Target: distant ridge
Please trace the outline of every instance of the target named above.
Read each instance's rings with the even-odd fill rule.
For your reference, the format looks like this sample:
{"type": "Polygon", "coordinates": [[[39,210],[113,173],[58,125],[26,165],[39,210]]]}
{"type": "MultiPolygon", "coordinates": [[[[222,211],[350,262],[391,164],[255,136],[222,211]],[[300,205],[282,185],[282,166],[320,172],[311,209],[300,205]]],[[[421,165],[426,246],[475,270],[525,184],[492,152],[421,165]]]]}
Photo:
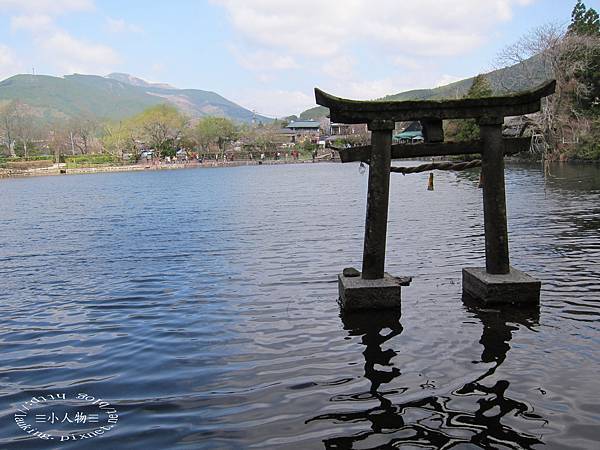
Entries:
{"type": "MultiPolygon", "coordinates": [[[[518,64],[489,72],[485,74],[495,94],[514,92],[528,89],[553,77],[551,71],[540,56],[535,56],[518,64]]],[[[461,98],[467,93],[473,82],[474,77],[469,78],[431,89],[418,89],[385,96],[380,100],[432,100],[461,98]]],[[[329,112],[327,108],[318,106],[304,111],[300,115],[300,119],[317,119],[327,116],[329,112]]]]}
{"type": "Polygon", "coordinates": [[[169,84],[163,83],[156,83],[148,82],[140,78],[124,73],[111,73],[106,76],[106,78],[110,78],[125,83],[135,86],[144,87],[152,87],[166,89],[177,89],[169,84]]]}
{"type": "Polygon", "coordinates": [[[34,114],[44,121],[86,115],[104,119],[120,120],[138,113],[149,107],[163,103],[170,103],[192,118],[198,118],[210,115],[229,118],[237,122],[248,123],[254,121],[267,123],[273,120],[264,116],[256,115],[251,111],[213,92],[195,89],[178,89],[169,85],[160,83],[151,83],[125,73],[113,73],[107,76],[73,74],[60,77],[41,75],[16,75],[0,82],[0,103],[12,100],[18,100],[27,105],[34,114]]]}

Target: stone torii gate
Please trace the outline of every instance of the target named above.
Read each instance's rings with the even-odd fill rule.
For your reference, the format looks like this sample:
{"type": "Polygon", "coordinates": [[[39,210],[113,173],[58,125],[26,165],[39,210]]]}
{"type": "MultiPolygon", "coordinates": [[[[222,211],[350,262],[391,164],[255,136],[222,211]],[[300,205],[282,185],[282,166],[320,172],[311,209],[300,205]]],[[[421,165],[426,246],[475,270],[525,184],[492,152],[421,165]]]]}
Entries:
{"type": "Polygon", "coordinates": [[[556,83],[553,79],[531,90],[511,95],[485,98],[435,101],[357,101],[336,97],[315,88],[316,103],[329,108],[331,121],[351,124],[366,123],[371,133],[371,145],[339,150],[342,162],[361,161],[369,164],[369,173],[362,273],[352,269],[346,269],[339,276],[339,290],[341,306],[346,310],[399,307],[401,288],[410,284],[411,277],[393,277],[384,271],[385,259],[390,176],[392,159],[427,157],[447,155],[482,154],[483,195],[486,268],[463,268],[462,277],[463,291],[488,303],[524,303],[539,302],[541,282],[509,265],[509,257],[503,155],[516,153],[529,149],[529,138],[506,139],[502,137],[502,126],[505,117],[522,115],[540,111],[542,98],[554,93],[556,83]],[[476,119],[480,129],[481,140],[455,143],[444,142],[443,119],[476,119]],[[396,121],[421,121],[425,143],[420,145],[400,144],[392,145],[392,135],[396,121]]]}

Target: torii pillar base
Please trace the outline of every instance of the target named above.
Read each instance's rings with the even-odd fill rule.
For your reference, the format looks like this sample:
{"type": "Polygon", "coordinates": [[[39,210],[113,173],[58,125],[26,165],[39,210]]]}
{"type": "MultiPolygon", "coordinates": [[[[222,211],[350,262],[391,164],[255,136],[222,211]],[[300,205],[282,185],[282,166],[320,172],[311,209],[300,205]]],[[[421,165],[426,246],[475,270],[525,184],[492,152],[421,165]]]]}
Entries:
{"type": "Polygon", "coordinates": [[[462,268],[462,282],[463,292],[476,299],[480,300],[486,304],[535,304],[539,303],[540,296],[541,282],[529,275],[510,266],[510,272],[506,274],[491,274],[487,273],[485,268],[462,268]]]}
{"type": "Polygon", "coordinates": [[[358,271],[356,271],[348,277],[345,273],[338,274],[339,301],[341,309],[345,311],[368,310],[401,309],[401,287],[410,285],[411,277],[396,277],[392,276],[386,272],[383,278],[375,279],[363,279],[358,271]]]}

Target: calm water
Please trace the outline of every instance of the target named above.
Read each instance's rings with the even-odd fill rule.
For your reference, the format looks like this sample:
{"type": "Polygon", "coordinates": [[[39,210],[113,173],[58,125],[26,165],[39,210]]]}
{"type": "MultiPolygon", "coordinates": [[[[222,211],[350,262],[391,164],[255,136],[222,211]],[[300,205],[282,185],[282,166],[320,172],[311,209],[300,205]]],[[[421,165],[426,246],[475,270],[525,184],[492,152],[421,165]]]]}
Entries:
{"type": "MultiPolygon", "coordinates": [[[[301,165],[54,177],[0,180],[0,449],[71,449],[358,448],[550,448],[597,449],[600,436],[600,168],[596,166],[553,166],[546,177],[539,166],[511,166],[506,170],[512,265],[544,280],[540,307],[528,311],[480,309],[461,298],[461,267],[484,265],[481,189],[477,189],[478,173],[436,173],[436,191],[426,191],[427,174],[392,177],[387,267],[392,274],[415,276],[412,286],[403,290],[402,313],[338,315],[336,274],[345,266],[360,266],[367,176],[359,174],[357,165],[301,165]],[[118,411],[118,423],[102,436],[62,442],[42,440],[18,428],[14,414],[25,401],[55,393],[73,397],[81,393],[103,399],[118,411]]],[[[27,410],[29,421],[39,429],[86,433],[97,428],[93,423],[35,422],[27,410]]],[[[61,402],[57,399],[34,411],[74,413],[82,401],[61,402]]]]}

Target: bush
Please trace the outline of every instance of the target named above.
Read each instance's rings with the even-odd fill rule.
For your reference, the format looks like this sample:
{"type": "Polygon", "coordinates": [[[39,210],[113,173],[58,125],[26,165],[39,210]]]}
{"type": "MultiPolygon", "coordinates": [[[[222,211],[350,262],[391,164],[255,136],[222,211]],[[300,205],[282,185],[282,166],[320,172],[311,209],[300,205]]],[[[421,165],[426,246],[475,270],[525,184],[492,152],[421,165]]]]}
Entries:
{"type": "MultiPolygon", "coordinates": [[[[314,151],[318,148],[318,145],[310,142],[310,140],[305,140],[300,146],[299,150],[302,155],[311,156],[314,151]]],[[[296,145],[297,150],[298,149],[298,145],[296,145]]]]}
{"type": "Polygon", "coordinates": [[[120,164],[122,161],[118,157],[108,154],[90,154],[88,155],[66,156],[64,160],[68,167],[72,167],[93,165],[97,165],[120,164]]]}
{"type": "Polygon", "coordinates": [[[591,123],[590,132],[580,137],[580,141],[568,157],[574,159],[592,161],[600,161],[600,118],[595,118],[591,123]]]}
{"type": "Polygon", "coordinates": [[[165,148],[161,150],[160,155],[163,157],[175,157],[176,155],[177,150],[175,148],[171,147],[167,148],[165,148]]]}
{"type": "Polygon", "coordinates": [[[27,160],[19,161],[11,160],[13,161],[7,161],[0,165],[6,168],[10,169],[23,170],[39,168],[48,167],[52,166],[54,162],[51,160],[45,159],[47,160],[43,160],[25,161],[27,160]]]}
{"type": "Polygon", "coordinates": [[[585,139],[576,147],[573,153],[572,157],[573,159],[593,161],[600,161],[600,141],[591,139],[585,139]]]}
{"type": "Polygon", "coordinates": [[[27,158],[16,156],[18,157],[0,156],[0,163],[11,162],[37,161],[40,160],[53,160],[53,156],[51,155],[37,155],[33,156],[28,156],[27,158]]]}

